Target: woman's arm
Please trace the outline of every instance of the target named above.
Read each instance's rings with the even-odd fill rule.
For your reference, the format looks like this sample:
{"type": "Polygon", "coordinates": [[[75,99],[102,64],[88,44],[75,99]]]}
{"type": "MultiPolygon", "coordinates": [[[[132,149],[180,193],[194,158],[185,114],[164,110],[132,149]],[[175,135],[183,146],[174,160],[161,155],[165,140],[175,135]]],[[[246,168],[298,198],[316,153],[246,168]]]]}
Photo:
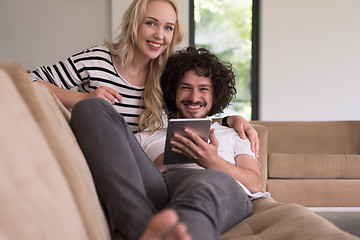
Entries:
{"type": "Polygon", "coordinates": [[[120,94],[111,88],[102,86],[98,87],[95,91],[91,91],[91,87],[86,85],[88,80],[91,79],[96,71],[96,77],[106,77],[106,71],[100,69],[113,69],[113,65],[108,63],[111,62],[111,55],[101,47],[95,47],[75,54],[63,61],[60,61],[52,65],[40,67],[32,71],[29,74],[30,80],[39,82],[43,84],[55,93],[55,94],[66,107],[71,108],[78,102],[86,98],[90,98],[94,97],[101,98],[114,105],[116,98],[121,103],[121,98],[120,94]],[[81,92],[70,90],[80,85],[85,88],[92,93],[81,92]]]}
{"type": "Polygon", "coordinates": [[[241,139],[249,139],[251,146],[251,151],[255,153],[255,157],[258,158],[259,156],[259,140],[257,132],[248,121],[244,118],[238,115],[233,115],[235,116],[228,116],[223,118],[213,119],[213,121],[215,121],[224,126],[230,127],[235,129],[238,133],[241,139]]]}
{"type": "Polygon", "coordinates": [[[42,84],[49,88],[59,99],[65,107],[70,108],[71,108],[78,102],[88,97],[89,94],[85,93],[78,92],[60,88],[55,85],[45,81],[37,81],[37,82],[42,84]]]}
{"type": "Polygon", "coordinates": [[[63,104],[64,106],[68,108],[72,108],[76,103],[84,99],[89,98],[95,98],[93,97],[101,98],[107,101],[112,105],[114,105],[116,98],[120,103],[121,101],[121,96],[118,92],[111,88],[104,86],[102,86],[90,93],[83,93],[75,91],[60,88],[55,85],[45,81],[37,81],[42,84],[43,84],[47,87],[54,92],[54,93],[59,99],[63,104]]]}

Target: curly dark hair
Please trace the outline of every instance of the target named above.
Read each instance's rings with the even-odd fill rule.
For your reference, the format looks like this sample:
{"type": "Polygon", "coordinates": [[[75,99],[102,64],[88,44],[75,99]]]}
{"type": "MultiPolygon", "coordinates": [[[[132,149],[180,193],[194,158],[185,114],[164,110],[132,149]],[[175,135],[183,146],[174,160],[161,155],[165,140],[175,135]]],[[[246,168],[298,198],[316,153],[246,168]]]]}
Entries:
{"type": "Polygon", "coordinates": [[[165,106],[169,114],[177,112],[176,103],[176,90],[180,81],[184,76],[184,74],[190,70],[194,70],[198,76],[211,77],[213,88],[213,101],[211,110],[209,112],[209,116],[222,112],[228,105],[235,96],[236,92],[235,83],[235,76],[231,63],[221,61],[213,54],[203,48],[189,47],[185,49],[176,51],[174,54],[169,57],[165,70],[160,80],[161,89],[162,89],[165,106]]]}

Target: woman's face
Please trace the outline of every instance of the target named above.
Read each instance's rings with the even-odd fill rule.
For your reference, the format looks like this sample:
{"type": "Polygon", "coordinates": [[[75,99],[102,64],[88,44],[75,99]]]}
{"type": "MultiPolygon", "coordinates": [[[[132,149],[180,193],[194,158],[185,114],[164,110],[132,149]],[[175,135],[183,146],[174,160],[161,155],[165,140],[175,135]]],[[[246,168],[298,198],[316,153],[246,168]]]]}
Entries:
{"type": "Polygon", "coordinates": [[[142,54],[147,60],[155,59],[169,46],[172,40],[176,21],[177,17],[174,9],[170,3],[165,1],[160,1],[157,0],[148,2],[145,16],[143,20],[139,25],[136,45],[137,47],[138,53],[142,54]]]}

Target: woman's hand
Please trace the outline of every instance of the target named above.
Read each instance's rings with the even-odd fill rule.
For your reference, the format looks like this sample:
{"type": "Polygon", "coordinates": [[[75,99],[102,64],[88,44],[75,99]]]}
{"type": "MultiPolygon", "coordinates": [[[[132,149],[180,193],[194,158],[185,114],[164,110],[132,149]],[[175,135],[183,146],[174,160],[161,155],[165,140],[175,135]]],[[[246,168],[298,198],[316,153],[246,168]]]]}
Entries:
{"type": "Polygon", "coordinates": [[[115,103],[115,99],[117,99],[120,104],[122,101],[122,97],[118,92],[111,88],[104,86],[102,86],[97,89],[89,94],[89,97],[92,98],[96,97],[97,98],[101,98],[105,100],[111,104],[112,105],[116,104],[115,103]]]}
{"type": "Polygon", "coordinates": [[[255,157],[258,158],[259,156],[259,140],[257,132],[247,120],[240,116],[229,116],[227,120],[229,126],[235,129],[238,133],[241,139],[249,139],[249,140],[251,144],[251,151],[255,153],[255,157]]]}

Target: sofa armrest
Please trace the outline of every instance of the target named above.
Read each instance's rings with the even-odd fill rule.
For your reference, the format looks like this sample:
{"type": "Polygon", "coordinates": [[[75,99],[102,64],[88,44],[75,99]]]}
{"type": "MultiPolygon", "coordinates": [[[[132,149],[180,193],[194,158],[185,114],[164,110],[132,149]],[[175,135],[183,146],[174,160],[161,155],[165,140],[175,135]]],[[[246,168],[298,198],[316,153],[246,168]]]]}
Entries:
{"type": "Polygon", "coordinates": [[[260,167],[262,178],[262,191],[264,192],[266,191],[267,177],[268,173],[267,172],[267,152],[268,136],[268,132],[267,128],[261,125],[253,123],[251,123],[252,125],[255,129],[257,131],[260,143],[259,150],[259,154],[258,161],[260,165],[260,167]]]}

